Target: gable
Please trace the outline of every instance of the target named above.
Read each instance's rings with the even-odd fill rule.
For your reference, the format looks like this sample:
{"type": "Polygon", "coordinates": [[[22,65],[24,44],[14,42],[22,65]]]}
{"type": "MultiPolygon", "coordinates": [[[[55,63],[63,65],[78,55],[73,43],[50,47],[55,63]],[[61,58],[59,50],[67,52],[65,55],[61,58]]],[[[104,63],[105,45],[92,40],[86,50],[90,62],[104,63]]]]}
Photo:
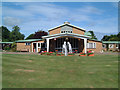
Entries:
{"type": "Polygon", "coordinates": [[[74,33],[84,35],[85,30],[79,28],[71,25],[69,24],[65,24],[60,26],[59,26],[49,30],[49,35],[63,33],[74,33]]]}

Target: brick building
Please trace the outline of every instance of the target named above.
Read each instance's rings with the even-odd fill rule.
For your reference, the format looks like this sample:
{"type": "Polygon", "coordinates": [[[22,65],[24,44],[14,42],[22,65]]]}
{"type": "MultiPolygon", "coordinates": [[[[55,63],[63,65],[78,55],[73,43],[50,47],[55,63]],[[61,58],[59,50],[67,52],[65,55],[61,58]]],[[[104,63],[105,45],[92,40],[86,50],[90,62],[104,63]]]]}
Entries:
{"type": "Polygon", "coordinates": [[[73,25],[68,22],[63,22],[65,23],[61,25],[50,29],[48,30],[49,34],[49,35],[41,37],[43,38],[41,39],[34,39],[24,40],[20,40],[16,42],[17,44],[17,51],[22,51],[37,52],[41,52],[39,51],[43,48],[48,52],[50,51],[55,52],[53,51],[58,50],[60,53],[62,50],[62,48],[65,41],[70,43],[72,47],[72,51],[78,50],[78,52],[82,52],[86,53],[89,50],[93,50],[95,52],[101,52],[102,50],[102,43],[101,41],[93,40],[89,39],[91,38],[87,32],[83,29],[79,27],[73,25]]]}

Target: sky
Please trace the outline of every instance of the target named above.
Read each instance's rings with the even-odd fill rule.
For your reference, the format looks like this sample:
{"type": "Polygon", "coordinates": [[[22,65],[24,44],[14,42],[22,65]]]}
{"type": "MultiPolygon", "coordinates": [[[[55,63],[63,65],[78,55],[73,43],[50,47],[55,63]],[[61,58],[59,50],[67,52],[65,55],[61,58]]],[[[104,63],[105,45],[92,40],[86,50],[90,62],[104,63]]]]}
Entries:
{"type": "Polygon", "coordinates": [[[47,30],[49,29],[58,26],[62,24],[66,21],[70,22],[73,25],[77,26],[86,30],[87,31],[91,30],[95,32],[106,33],[114,33],[118,32],[118,4],[114,2],[3,2],[2,5],[2,25],[7,27],[10,30],[12,30],[12,27],[16,25],[18,25],[20,28],[20,32],[24,34],[25,34],[26,37],[31,34],[39,30],[49,31],[47,30]]]}

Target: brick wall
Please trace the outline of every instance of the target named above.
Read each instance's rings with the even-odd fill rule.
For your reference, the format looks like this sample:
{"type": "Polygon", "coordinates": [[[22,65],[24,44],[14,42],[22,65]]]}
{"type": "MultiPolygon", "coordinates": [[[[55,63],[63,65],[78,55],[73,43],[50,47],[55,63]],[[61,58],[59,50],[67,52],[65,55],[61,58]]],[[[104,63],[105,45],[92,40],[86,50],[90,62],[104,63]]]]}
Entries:
{"type": "MultiPolygon", "coordinates": [[[[25,42],[19,43],[17,43],[17,51],[24,51],[28,50],[28,51],[32,52],[32,43],[34,43],[39,42],[44,43],[44,41],[34,41],[36,42],[32,42],[31,45],[25,45],[25,42]]],[[[40,49],[37,50],[40,51],[40,49]]]]}
{"type": "Polygon", "coordinates": [[[91,50],[95,52],[101,52],[102,50],[102,42],[95,41],[89,40],[88,39],[88,43],[92,43],[95,42],[96,44],[96,48],[91,49],[93,48],[87,48],[87,51],[91,50]]]}
{"type": "Polygon", "coordinates": [[[24,41],[23,43],[17,43],[17,51],[24,51],[28,50],[29,51],[30,50],[31,52],[31,45],[25,45],[24,41]]]}
{"type": "Polygon", "coordinates": [[[61,28],[59,28],[61,27],[57,28],[53,30],[49,31],[49,35],[56,34],[62,33],[61,32],[61,28]]]}
{"type": "MultiPolygon", "coordinates": [[[[60,27],[49,31],[49,35],[56,34],[62,33],[61,32],[61,28],[60,27]]],[[[84,31],[73,27],[73,33],[84,35],[84,31]]]]}
{"type": "Polygon", "coordinates": [[[84,35],[84,31],[78,29],[73,27],[73,33],[84,35]]]}

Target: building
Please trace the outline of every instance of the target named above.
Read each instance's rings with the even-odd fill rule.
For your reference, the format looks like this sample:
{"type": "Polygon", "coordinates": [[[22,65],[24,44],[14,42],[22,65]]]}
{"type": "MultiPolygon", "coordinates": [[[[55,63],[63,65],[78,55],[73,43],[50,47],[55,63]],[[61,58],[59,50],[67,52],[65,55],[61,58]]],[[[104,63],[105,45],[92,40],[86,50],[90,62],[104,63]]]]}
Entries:
{"type": "Polygon", "coordinates": [[[91,40],[91,38],[87,32],[83,29],[79,27],[73,25],[68,22],[63,22],[65,23],[61,25],[50,29],[48,30],[49,34],[49,35],[41,37],[44,39],[34,39],[24,40],[20,40],[16,42],[17,44],[17,51],[22,51],[37,52],[41,52],[39,51],[43,48],[48,52],[50,51],[55,52],[53,51],[58,50],[60,53],[62,50],[62,46],[63,48],[64,41],[69,42],[71,44],[72,50],[73,51],[77,50],[78,52],[82,52],[87,53],[87,51],[92,50],[95,52],[101,52],[102,50],[102,42],[100,41],[95,40],[91,40]]]}
{"type": "Polygon", "coordinates": [[[5,50],[5,46],[6,48],[7,46],[11,48],[11,46],[13,42],[0,42],[0,50],[5,50]]]}
{"type": "Polygon", "coordinates": [[[103,50],[106,51],[120,51],[120,41],[102,41],[103,45],[103,50]]]}

